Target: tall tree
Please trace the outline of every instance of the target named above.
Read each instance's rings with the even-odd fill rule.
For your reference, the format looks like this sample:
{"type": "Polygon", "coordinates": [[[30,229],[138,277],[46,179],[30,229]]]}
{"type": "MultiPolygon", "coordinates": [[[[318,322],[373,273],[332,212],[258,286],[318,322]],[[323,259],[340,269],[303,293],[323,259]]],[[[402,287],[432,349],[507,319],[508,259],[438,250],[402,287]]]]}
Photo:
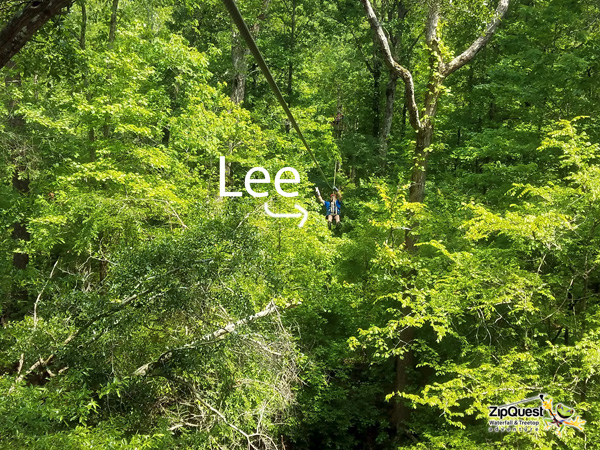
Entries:
{"type": "MultiPolygon", "coordinates": [[[[381,161],[382,166],[386,167],[386,160],[389,143],[389,138],[392,128],[398,74],[395,70],[389,69],[389,79],[386,86],[385,95],[386,100],[384,112],[384,117],[380,134],[379,135],[379,142],[381,161]]],[[[404,1],[400,0],[392,2],[387,15],[390,22],[396,20],[400,21],[399,25],[396,29],[396,31],[389,34],[389,41],[394,59],[398,59],[399,47],[401,46],[405,27],[403,22],[408,12],[408,9],[404,1]]],[[[409,50],[406,54],[408,58],[409,50]]]]}
{"type": "Polygon", "coordinates": [[[290,25],[289,48],[289,59],[288,63],[287,84],[286,88],[287,100],[288,105],[291,105],[293,81],[293,58],[295,50],[296,32],[296,16],[297,4],[296,0],[291,0],[291,12],[290,25]]]}
{"type": "MultiPolygon", "coordinates": [[[[108,45],[108,49],[111,50],[114,48],[114,43],[116,38],[117,20],[117,16],[119,5],[119,0],[113,0],[111,7],[111,15],[109,24],[108,45]]],[[[103,125],[103,134],[104,138],[108,138],[110,133],[109,117],[107,116],[103,125]]],[[[108,77],[109,81],[112,76],[110,73],[108,77]]]]}
{"type": "MultiPolygon", "coordinates": [[[[87,20],[87,9],[85,0],[80,1],[81,11],[81,24],[79,44],[82,51],[86,51],[87,20]]],[[[88,131],[89,149],[89,157],[92,162],[96,160],[96,155],[95,148],[92,144],[95,140],[95,132],[93,126],[90,126],[88,131]]],[[[86,99],[88,103],[92,101],[92,95],[89,84],[89,70],[87,67],[83,72],[84,84],[84,88],[86,91],[86,99]]]]}
{"type": "MultiPolygon", "coordinates": [[[[233,70],[233,74],[232,89],[230,97],[234,104],[239,104],[243,102],[246,94],[246,83],[248,72],[248,59],[251,53],[234,25],[232,33],[232,45],[231,50],[233,70]]],[[[261,21],[264,19],[269,6],[270,0],[264,0],[261,6],[261,9],[256,20],[250,29],[251,33],[255,36],[259,33],[261,21]]]]}
{"type": "MultiPolygon", "coordinates": [[[[434,125],[439,99],[445,79],[474,58],[477,53],[487,44],[496,31],[509,6],[509,0],[499,0],[497,7],[491,20],[487,25],[484,32],[465,50],[448,62],[444,61],[441,38],[438,30],[441,12],[441,2],[437,0],[429,1],[425,30],[425,41],[429,56],[429,71],[423,103],[421,109],[418,105],[412,73],[394,58],[388,36],[381,25],[369,0],[361,0],[374,35],[382,49],[384,62],[392,73],[403,80],[405,87],[405,97],[411,126],[416,132],[416,144],[414,149],[408,202],[413,203],[420,203],[424,202],[428,159],[433,137],[434,125]]],[[[408,381],[408,368],[415,365],[413,352],[409,350],[405,355],[397,356],[394,392],[405,392],[408,381]]],[[[394,406],[393,423],[399,431],[408,418],[410,411],[403,403],[397,402],[394,406]]],[[[416,253],[417,233],[418,224],[413,219],[410,228],[405,235],[405,248],[412,253],[416,253]]],[[[407,344],[415,339],[414,327],[407,327],[401,333],[400,339],[407,344]]],[[[405,307],[405,312],[409,314],[409,308],[405,307]]]]}
{"type": "MultiPolygon", "coordinates": [[[[402,79],[405,85],[405,95],[411,125],[417,133],[416,144],[413,155],[414,164],[411,173],[411,182],[409,194],[409,201],[415,203],[423,202],[425,194],[425,183],[427,171],[428,149],[432,142],[435,116],[437,112],[438,102],[445,79],[454,72],[469,62],[489,41],[495,32],[508,8],[510,0],[500,0],[493,17],[482,35],[477,38],[468,48],[449,62],[445,62],[441,50],[441,42],[438,31],[440,15],[440,1],[430,1],[425,30],[426,43],[429,53],[430,71],[421,112],[417,104],[413,76],[411,72],[394,59],[389,40],[378,19],[369,0],[361,0],[371,27],[382,49],[385,63],[392,72],[402,79]]],[[[412,251],[416,242],[416,234],[407,232],[406,244],[408,249],[412,251]]]]}
{"type": "MultiPolygon", "coordinates": [[[[9,61],[7,65],[14,73],[5,77],[5,86],[11,94],[7,106],[8,115],[7,128],[12,137],[9,142],[13,168],[12,181],[12,187],[16,195],[21,198],[27,197],[30,191],[30,181],[27,171],[28,145],[23,137],[25,123],[25,119],[18,109],[18,95],[16,91],[21,87],[22,82],[20,70],[13,61],[9,61]]],[[[9,317],[24,306],[28,298],[28,290],[21,288],[15,279],[11,288],[11,294],[2,306],[2,322],[6,323],[9,317]]],[[[30,236],[25,219],[21,218],[13,224],[12,236],[15,247],[22,247],[25,242],[30,240],[30,236]]],[[[26,269],[29,263],[29,254],[23,251],[14,251],[12,260],[13,268],[18,271],[22,271],[26,269]]]]}

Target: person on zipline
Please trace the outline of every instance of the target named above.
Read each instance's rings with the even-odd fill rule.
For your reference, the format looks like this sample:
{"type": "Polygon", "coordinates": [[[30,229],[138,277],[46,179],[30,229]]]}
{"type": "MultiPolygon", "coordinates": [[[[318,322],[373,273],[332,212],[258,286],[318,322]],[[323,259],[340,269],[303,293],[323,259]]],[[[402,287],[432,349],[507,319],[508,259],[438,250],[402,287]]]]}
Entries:
{"type": "Polygon", "coordinates": [[[332,192],[330,196],[330,201],[324,201],[317,186],[316,186],[315,191],[318,199],[321,204],[325,206],[326,210],[325,214],[327,219],[329,228],[331,229],[333,225],[333,221],[335,220],[335,227],[339,226],[340,222],[341,203],[340,200],[341,196],[338,189],[334,187],[332,192]]]}

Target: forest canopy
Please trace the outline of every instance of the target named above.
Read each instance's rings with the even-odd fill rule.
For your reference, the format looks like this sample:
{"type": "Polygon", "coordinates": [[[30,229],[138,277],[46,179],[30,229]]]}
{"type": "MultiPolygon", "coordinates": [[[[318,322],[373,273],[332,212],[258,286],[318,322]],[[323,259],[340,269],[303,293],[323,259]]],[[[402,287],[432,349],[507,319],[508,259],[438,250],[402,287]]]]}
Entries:
{"type": "Polygon", "coordinates": [[[600,379],[600,4],[573,0],[240,0],[237,5],[304,137],[297,133],[222,1],[214,0],[8,0],[0,3],[0,262],[0,449],[245,449],[254,450],[529,449],[599,449],[600,379]],[[502,405],[541,410],[537,430],[504,428],[493,420],[502,405]],[[294,168],[299,182],[284,187],[296,197],[283,196],[277,186],[282,168],[294,168]],[[247,195],[248,175],[256,166],[253,188],[269,196],[247,195]],[[269,183],[258,184],[260,173],[270,174],[269,183]]]}

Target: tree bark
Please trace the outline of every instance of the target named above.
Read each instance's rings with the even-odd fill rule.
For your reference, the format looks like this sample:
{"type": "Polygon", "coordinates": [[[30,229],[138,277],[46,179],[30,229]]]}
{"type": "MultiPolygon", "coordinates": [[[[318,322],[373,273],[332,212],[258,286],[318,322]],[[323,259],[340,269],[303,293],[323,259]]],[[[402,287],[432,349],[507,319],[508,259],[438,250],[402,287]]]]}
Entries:
{"type": "MultiPolygon", "coordinates": [[[[250,51],[245,44],[236,27],[234,27],[232,35],[232,62],[234,74],[232,85],[232,92],[230,98],[234,104],[241,104],[245,98],[246,84],[248,68],[247,58],[250,54],[250,51]]],[[[265,0],[262,6],[262,10],[253,26],[250,29],[251,33],[255,36],[259,33],[261,20],[263,20],[271,0],[265,0]]]]}
{"type": "Polygon", "coordinates": [[[449,63],[444,65],[443,75],[446,77],[463,66],[471,61],[475,56],[489,41],[496,31],[508,9],[510,0],[499,0],[493,19],[487,26],[485,32],[474,41],[465,51],[455,58],[449,63]]]}
{"type": "MultiPolygon", "coordinates": [[[[415,367],[415,360],[413,350],[409,350],[402,356],[396,356],[395,361],[395,369],[394,392],[406,392],[409,384],[408,369],[415,367]]],[[[393,405],[391,421],[396,431],[405,430],[404,424],[410,420],[410,410],[405,404],[398,400],[393,405]]],[[[404,342],[410,342],[414,339],[415,331],[413,327],[408,327],[400,333],[400,339],[404,342]]]]}
{"type": "Polygon", "coordinates": [[[389,134],[390,136],[393,120],[394,106],[396,93],[397,79],[398,78],[395,73],[390,73],[390,78],[386,86],[386,103],[382,128],[380,135],[380,154],[382,167],[386,167],[386,161],[389,144],[389,134]]]}
{"type": "Polygon", "coordinates": [[[377,18],[369,0],[361,0],[371,27],[376,38],[383,52],[384,57],[384,61],[388,68],[404,81],[405,87],[405,95],[411,126],[416,130],[421,127],[419,113],[415,98],[414,83],[411,72],[396,62],[394,58],[386,35],[377,18]]]}
{"type": "Polygon", "coordinates": [[[81,21],[80,38],[79,42],[81,51],[86,49],[86,44],[87,22],[87,10],[86,6],[85,1],[81,1],[81,12],[82,16],[81,21]]]}
{"type": "MultiPolygon", "coordinates": [[[[433,136],[433,126],[430,122],[427,126],[417,132],[415,152],[413,159],[413,167],[411,173],[411,181],[409,189],[409,202],[414,203],[423,203],[425,196],[425,185],[427,173],[428,156],[429,154],[428,147],[431,145],[433,136]]],[[[405,243],[406,249],[410,252],[416,252],[416,244],[418,240],[416,232],[418,224],[413,220],[405,236],[405,243]]]]}
{"type": "Polygon", "coordinates": [[[372,62],[373,89],[372,94],[372,113],[373,115],[372,132],[373,137],[377,138],[379,136],[380,128],[380,91],[381,69],[381,63],[379,58],[377,55],[376,47],[374,47],[372,62]]]}
{"type": "MultiPolygon", "coordinates": [[[[234,74],[232,82],[232,90],[230,98],[233,103],[237,105],[241,104],[245,98],[248,69],[248,59],[250,52],[243,39],[236,27],[234,25],[232,35],[232,63],[234,74]]],[[[260,21],[264,19],[270,0],[264,0],[261,11],[256,21],[250,29],[250,32],[255,36],[260,32],[260,21]]],[[[225,169],[226,183],[229,185],[233,176],[232,172],[231,162],[227,162],[225,169]]],[[[233,144],[229,142],[229,154],[233,153],[233,144]]]]}
{"type": "Polygon", "coordinates": [[[22,10],[13,16],[0,32],[0,68],[4,67],[11,59],[33,36],[47,21],[61,12],[63,8],[70,6],[75,0],[45,0],[43,1],[30,1],[26,3],[22,10]]]}
{"type": "MultiPolygon", "coordinates": [[[[380,135],[380,150],[381,166],[383,170],[387,167],[387,154],[389,146],[389,137],[392,129],[394,109],[398,76],[395,71],[389,69],[389,79],[386,88],[386,102],[382,129],[380,135]]],[[[388,11],[388,21],[391,22],[395,20],[402,22],[408,13],[408,9],[402,0],[396,3],[388,11]]],[[[403,26],[400,25],[395,34],[389,34],[390,49],[395,60],[397,59],[397,55],[403,38],[403,26]]],[[[410,51],[410,48],[407,53],[407,58],[410,51]]],[[[404,112],[407,110],[404,107],[404,112]]]]}
{"type": "Polygon", "coordinates": [[[111,8],[111,16],[109,28],[108,45],[108,49],[113,49],[116,36],[117,20],[117,15],[119,3],[119,0],[113,0],[111,8]]]}
{"type": "Polygon", "coordinates": [[[232,40],[232,62],[234,73],[232,84],[232,90],[230,98],[234,104],[241,104],[245,97],[245,90],[248,67],[247,59],[249,52],[236,28],[235,30],[234,28],[232,40]]]}

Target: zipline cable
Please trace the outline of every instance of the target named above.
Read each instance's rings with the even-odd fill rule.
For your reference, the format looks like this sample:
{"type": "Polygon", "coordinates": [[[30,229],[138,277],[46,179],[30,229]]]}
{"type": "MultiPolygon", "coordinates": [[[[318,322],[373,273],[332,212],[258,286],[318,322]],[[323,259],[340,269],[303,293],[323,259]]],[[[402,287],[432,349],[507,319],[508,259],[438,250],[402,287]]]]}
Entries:
{"type": "Polygon", "coordinates": [[[294,129],[295,129],[304,145],[323,177],[329,188],[333,188],[329,183],[326,176],[306,141],[283,96],[275,81],[272,76],[270,71],[247,26],[234,0],[223,0],[223,1],[239,31],[243,37],[247,45],[254,57],[267,81],[285,112],[294,129]]]}
{"type": "Polygon", "coordinates": [[[334,169],[333,184],[334,189],[336,185],[336,174],[337,176],[338,163],[337,158],[334,162],[334,169]]]}

